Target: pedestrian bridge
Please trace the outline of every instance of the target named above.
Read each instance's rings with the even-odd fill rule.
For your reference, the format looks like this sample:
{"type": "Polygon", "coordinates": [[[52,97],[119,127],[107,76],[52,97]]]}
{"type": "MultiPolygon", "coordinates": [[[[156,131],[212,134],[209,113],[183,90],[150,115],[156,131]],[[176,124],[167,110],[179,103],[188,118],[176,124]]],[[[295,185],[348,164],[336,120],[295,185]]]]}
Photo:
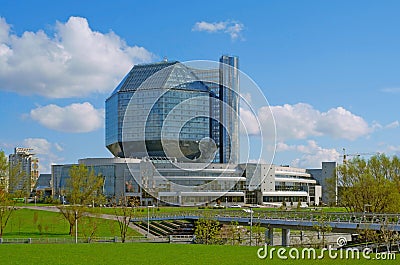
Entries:
{"type": "Polygon", "coordinates": [[[154,214],[144,217],[132,218],[131,221],[136,222],[140,221],[144,222],[151,221],[174,220],[197,220],[201,218],[206,218],[216,220],[222,223],[229,224],[233,222],[237,222],[242,225],[250,225],[259,224],[263,227],[266,227],[266,239],[272,241],[274,228],[278,228],[282,229],[282,239],[283,245],[289,245],[290,229],[297,230],[314,230],[319,226],[330,226],[332,232],[347,233],[358,233],[358,231],[367,229],[376,231],[385,230],[400,232],[400,214],[386,214],[364,213],[323,213],[315,211],[302,211],[298,212],[286,211],[257,211],[247,210],[247,212],[240,210],[218,210],[204,211],[196,211],[162,214],[154,214]]]}

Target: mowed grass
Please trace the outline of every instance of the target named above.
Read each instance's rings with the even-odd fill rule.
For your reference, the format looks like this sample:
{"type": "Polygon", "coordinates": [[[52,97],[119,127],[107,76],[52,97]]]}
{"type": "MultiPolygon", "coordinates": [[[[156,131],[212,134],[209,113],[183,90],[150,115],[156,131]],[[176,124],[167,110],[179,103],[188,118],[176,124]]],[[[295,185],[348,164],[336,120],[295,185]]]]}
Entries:
{"type": "MultiPolygon", "coordinates": [[[[238,208],[216,209],[208,208],[204,209],[197,207],[171,207],[167,206],[159,207],[149,207],[149,208],[141,206],[135,209],[135,216],[147,216],[149,210],[149,215],[166,214],[177,214],[185,212],[189,212],[198,211],[211,214],[216,213],[227,210],[232,211],[243,211],[243,208],[238,208]]],[[[299,209],[294,208],[290,211],[311,212],[346,212],[346,209],[343,207],[311,207],[304,209],[299,209]]],[[[97,208],[90,208],[87,210],[91,212],[95,211],[100,212],[104,214],[109,214],[114,215],[115,213],[122,214],[121,208],[104,207],[104,208],[95,207],[97,208]]],[[[265,212],[289,212],[278,208],[253,208],[254,211],[262,213],[265,212]]]]}
{"type": "Polygon", "coordinates": [[[194,245],[157,243],[110,243],[108,244],[57,244],[49,245],[45,244],[3,245],[0,246],[0,255],[3,261],[8,261],[3,264],[105,264],[163,264],[167,265],[192,264],[215,264],[222,265],[227,264],[231,265],[236,264],[297,264],[319,264],[332,265],[340,263],[341,265],[354,264],[398,264],[397,260],[370,260],[330,259],[326,256],[323,260],[281,260],[275,257],[272,259],[260,259],[256,256],[258,247],[207,245],[194,245]]]}
{"type": "MultiPolygon", "coordinates": [[[[8,223],[3,235],[4,238],[29,238],[66,237],[71,237],[69,234],[69,225],[65,218],[60,213],[27,209],[17,209],[12,215],[8,223]]],[[[92,232],[94,227],[96,227],[94,236],[101,237],[108,237],[119,236],[119,229],[118,224],[116,221],[94,218],[84,217],[78,221],[78,237],[88,237],[92,232]]],[[[142,236],[134,230],[129,229],[128,236],[142,236]]]]}

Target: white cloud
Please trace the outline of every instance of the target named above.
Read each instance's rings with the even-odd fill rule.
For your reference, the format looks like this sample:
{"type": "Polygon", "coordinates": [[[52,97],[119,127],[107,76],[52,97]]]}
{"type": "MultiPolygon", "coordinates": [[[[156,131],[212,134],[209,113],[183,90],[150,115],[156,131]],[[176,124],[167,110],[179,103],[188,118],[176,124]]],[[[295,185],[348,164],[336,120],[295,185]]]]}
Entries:
{"type": "Polygon", "coordinates": [[[58,152],[59,150],[60,152],[64,150],[64,149],[60,144],[56,143],[54,145],[58,152]]]}
{"type": "Polygon", "coordinates": [[[151,61],[154,57],[152,53],[140,46],[130,46],[116,34],[112,32],[104,33],[93,31],[85,18],[77,17],[70,17],[66,23],[57,22],[54,29],[55,33],[52,37],[41,30],[37,32],[25,32],[20,36],[13,34],[4,18],[0,18],[0,89],[14,91],[23,94],[38,94],[46,97],[53,98],[82,97],[93,93],[109,93],[129,70],[133,64],[151,61]]]}
{"type": "Polygon", "coordinates": [[[235,40],[242,37],[240,33],[244,30],[244,26],[242,23],[230,20],[226,20],[228,21],[215,22],[211,22],[213,23],[202,21],[200,22],[196,22],[192,29],[194,31],[203,31],[211,33],[215,33],[220,32],[224,33],[229,34],[232,40],[235,40]]]}
{"type": "Polygon", "coordinates": [[[399,127],[400,126],[400,122],[396,120],[396,121],[393,122],[386,125],[385,128],[388,129],[394,129],[399,127]]]}
{"type": "Polygon", "coordinates": [[[102,127],[104,122],[104,109],[95,109],[88,101],[81,104],[77,103],[62,107],[52,104],[31,110],[30,115],[31,119],[38,121],[42,125],[48,128],[59,131],[77,133],[88,132],[96,130],[102,127]]]}
{"type": "Polygon", "coordinates": [[[194,31],[198,31],[215,32],[225,30],[227,25],[227,22],[217,22],[211,23],[203,21],[199,22],[196,22],[193,28],[194,31]]]}
{"type": "Polygon", "coordinates": [[[317,123],[316,130],[324,134],[329,135],[335,138],[341,138],[350,140],[354,140],[361,136],[366,135],[371,132],[371,129],[366,121],[361,117],[354,114],[347,110],[342,107],[336,107],[338,108],[331,109],[327,112],[321,114],[317,123]]]}
{"type": "Polygon", "coordinates": [[[322,162],[329,161],[338,161],[340,156],[339,152],[335,149],[325,148],[318,146],[317,142],[312,140],[308,140],[306,145],[295,145],[289,146],[284,144],[288,150],[295,150],[301,153],[301,157],[296,159],[292,161],[292,165],[296,167],[311,168],[319,168],[322,162]]]}
{"type": "MultiPolygon", "coordinates": [[[[259,111],[258,116],[262,124],[270,124],[271,112],[272,112],[274,116],[276,125],[276,136],[278,140],[283,141],[289,139],[306,139],[310,137],[325,136],[350,140],[354,140],[360,137],[368,135],[373,130],[363,118],[352,113],[342,107],[333,108],[325,112],[321,112],[313,108],[311,105],[302,103],[292,105],[288,104],[281,106],[262,107],[259,111]]],[[[264,129],[263,132],[267,136],[268,130],[264,129]]]]}
{"type": "Polygon", "coordinates": [[[240,130],[241,134],[246,135],[259,135],[261,131],[261,126],[256,116],[252,111],[242,108],[240,108],[240,119],[241,121],[240,126],[240,130]]]}
{"type": "Polygon", "coordinates": [[[394,94],[400,93],[400,87],[393,87],[391,88],[387,88],[381,89],[382,92],[394,94]]]}
{"type": "Polygon", "coordinates": [[[43,138],[28,138],[23,140],[23,146],[29,148],[33,148],[33,152],[35,156],[39,158],[39,173],[51,173],[51,165],[58,162],[61,162],[63,159],[59,157],[57,153],[61,151],[57,149],[59,145],[58,143],[52,143],[47,140],[43,138]]]}

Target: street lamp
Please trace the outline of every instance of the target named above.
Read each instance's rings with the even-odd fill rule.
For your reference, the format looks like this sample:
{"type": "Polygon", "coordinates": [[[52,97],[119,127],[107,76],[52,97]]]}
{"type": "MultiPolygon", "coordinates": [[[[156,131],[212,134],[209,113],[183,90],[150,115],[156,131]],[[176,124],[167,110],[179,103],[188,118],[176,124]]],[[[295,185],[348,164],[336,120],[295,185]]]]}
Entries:
{"type": "MultiPolygon", "coordinates": [[[[149,208],[152,207],[154,207],[154,205],[150,206],[149,204],[147,207],[148,211],[147,212],[147,239],[149,236],[149,226],[150,228],[149,224],[150,214],[149,215],[150,211],[149,208]]],[[[154,216],[154,211],[153,214],[154,216]]]]}
{"type": "Polygon", "coordinates": [[[78,213],[76,209],[75,211],[75,242],[77,245],[78,241],[78,221],[77,217],[78,213]]]}
{"type": "MultiPolygon", "coordinates": [[[[364,211],[364,219],[367,219],[366,218],[366,211],[367,207],[371,207],[373,205],[369,204],[364,204],[363,211],[364,209],[363,213],[364,211]]],[[[367,220],[363,220],[365,221],[367,220]]]]}

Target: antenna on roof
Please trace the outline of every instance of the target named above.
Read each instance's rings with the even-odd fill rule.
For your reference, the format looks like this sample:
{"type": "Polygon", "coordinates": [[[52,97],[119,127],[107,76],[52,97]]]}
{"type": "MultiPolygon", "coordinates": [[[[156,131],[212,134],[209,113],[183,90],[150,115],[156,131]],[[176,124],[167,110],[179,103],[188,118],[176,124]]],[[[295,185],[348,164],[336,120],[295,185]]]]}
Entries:
{"type": "Polygon", "coordinates": [[[168,62],[168,59],[165,55],[163,58],[163,62],[168,62]]]}

